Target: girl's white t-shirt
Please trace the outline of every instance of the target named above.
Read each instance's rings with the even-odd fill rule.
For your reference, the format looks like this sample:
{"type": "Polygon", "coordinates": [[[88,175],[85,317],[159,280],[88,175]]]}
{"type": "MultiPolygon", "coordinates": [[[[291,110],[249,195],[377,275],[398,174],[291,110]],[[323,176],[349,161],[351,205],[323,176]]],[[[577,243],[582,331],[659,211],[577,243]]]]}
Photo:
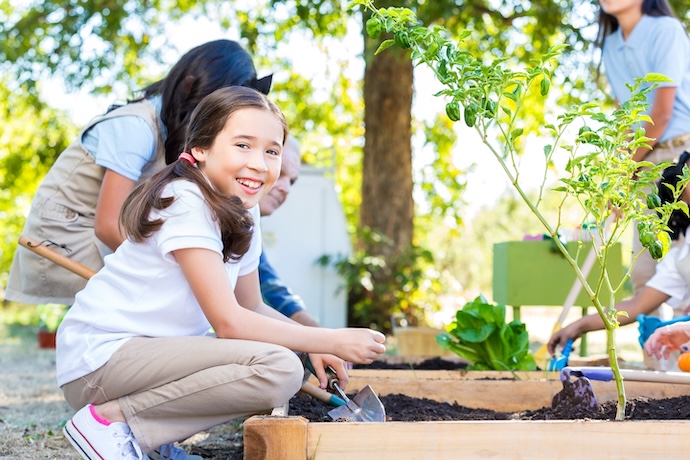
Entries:
{"type": "MultiPolygon", "coordinates": [[[[179,266],[173,256],[172,251],[185,248],[206,248],[222,255],[222,243],[220,230],[198,187],[187,180],[177,180],[167,186],[162,196],[175,196],[174,204],[161,211],[154,211],[153,218],[161,217],[165,221],[159,231],[139,244],[127,240],[112,254],[105,257],[103,268],[90,279],[86,287],[76,295],[75,302],[68,312],[58,330],[56,359],[57,381],[60,386],[95,371],[109,360],[113,353],[129,339],[135,337],[163,337],[202,336],[208,333],[210,326],[179,266]]],[[[259,223],[259,207],[255,206],[250,210],[254,223],[253,236],[249,251],[238,261],[229,261],[224,265],[233,286],[239,277],[248,274],[257,269],[261,252],[261,239],[259,223]]]]}

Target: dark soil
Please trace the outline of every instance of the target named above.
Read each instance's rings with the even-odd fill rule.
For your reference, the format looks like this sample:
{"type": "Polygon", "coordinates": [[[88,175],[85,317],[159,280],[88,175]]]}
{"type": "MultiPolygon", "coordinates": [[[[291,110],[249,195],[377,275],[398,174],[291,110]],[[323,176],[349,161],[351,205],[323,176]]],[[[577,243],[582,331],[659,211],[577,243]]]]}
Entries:
{"type": "MultiPolygon", "coordinates": [[[[504,420],[566,420],[585,419],[614,420],[616,411],[616,402],[607,402],[602,404],[600,410],[586,410],[581,407],[574,407],[563,404],[554,409],[550,408],[515,413],[497,412],[489,410],[468,408],[459,405],[439,402],[424,398],[415,398],[399,394],[380,397],[386,410],[387,421],[409,422],[428,421],[481,421],[504,420]]],[[[686,420],[690,418],[690,396],[684,396],[666,399],[652,400],[637,398],[628,401],[626,420],[686,420]]],[[[331,407],[306,395],[299,393],[291,399],[289,406],[289,415],[302,416],[313,422],[333,422],[327,414],[331,407]]],[[[243,456],[243,447],[241,442],[221,443],[203,448],[196,446],[191,446],[190,453],[202,456],[206,459],[223,460],[241,460],[243,456]]]]}
{"type": "MultiPolygon", "coordinates": [[[[614,420],[616,412],[616,401],[603,403],[598,410],[563,404],[555,408],[543,408],[538,410],[514,413],[498,412],[482,409],[473,409],[454,404],[439,402],[424,398],[415,398],[399,394],[380,397],[386,411],[387,420],[409,422],[421,421],[482,420],[566,420],[585,419],[614,420]]],[[[636,420],[681,420],[690,419],[690,396],[663,399],[652,399],[636,398],[628,401],[625,419],[636,420]]],[[[297,394],[290,402],[290,415],[300,415],[314,422],[332,422],[327,413],[332,408],[308,396],[297,394]]]]}
{"type": "Polygon", "coordinates": [[[427,359],[418,363],[390,363],[382,361],[375,361],[368,365],[354,365],[354,369],[375,369],[408,370],[412,369],[417,370],[457,370],[467,368],[467,363],[448,360],[442,358],[436,357],[427,359]]]}
{"type": "MultiPolygon", "coordinates": [[[[554,408],[543,408],[539,410],[511,413],[469,408],[453,403],[445,403],[423,398],[415,398],[399,394],[379,396],[386,410],[387,421],[409,422],[430,421],[464,421],[521,420],[614,420],[616,412],[616,401],[603,403],[598,409],[586,409],[580,404],[567,404],[567,400],[554,408]]],[[[690,396],[662,399],[635,398],[628,400],[626,411],[626,420],[690,420],[690,396]]],[[[327,413],[333,408],[300,392],[289,401],[289,415],[294,416],[302,416],[312,422],[333,422],[327,413]]],[[[368,366],[355,366],[361,369],[396,369],[445,370],[464,369],[466,364],[437,358],[433,358],[416,364],[405,363],[395,364],[376,362],[368,366]]],[[[206,447],[192,446],[189,452],[202,456],[206,459],[224,460],[243,459],[243,447],[239,438],[234,441],[206,447]]]]}

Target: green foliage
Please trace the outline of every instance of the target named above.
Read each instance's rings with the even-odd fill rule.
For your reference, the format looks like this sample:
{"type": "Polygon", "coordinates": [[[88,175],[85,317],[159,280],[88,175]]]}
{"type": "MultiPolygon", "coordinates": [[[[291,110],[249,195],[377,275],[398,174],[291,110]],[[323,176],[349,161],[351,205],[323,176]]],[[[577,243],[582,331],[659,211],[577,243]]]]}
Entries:
{"type": "Polygon", "coordinates": [[[506,309],[504,305],[491,304],[482,295],[467,303],[461,310],[457,311],[455,319],[447,328],[449,332],[437,336],[437,342],[443,347],[472,362],[468,369],[474,370],[531,371],[537,368],[535,360],[529,349],[529,337],[524,323],[516,320],[509,323],[505,321],[506,309]]]}
{"type": "Polygon", "coordinates": [[[69,306],[60,304],[42,304],[38,305],[39,327],[50,332],[56,331],[63,319],[69,308],[69,306]]]}
{"type": "Polygon", "coordinates": [[[72,141],[76,134],[76,129],[69,122],[64,114],[49,107],[36,96],[17,91],[17,84],[9,79],[0,79],[0,119],[4,120],[0,127],[0,219],[3,223],[3,234],[0,240],[0,284],[5,285],[13,257],[32,198],[38,185],[61,151],[72,141]]]}
{"type": "MultiPolygon", "coordinates": [[[[357,78],[350,82],[343,73],[325,102],[312,94],[312,78],[299,75],[301,70],[271,56],[293,31],[303,32],[319,41],[324,52],[328,51],[328,39],[339,40],[357,17],[344,14],[343,3],[335,0],[267,0],[247,3],[213,0],[172,2],[133,0],[112,3],[106,0],[28,1],[9,0],[0,4],[0,66],[4,75],[13,75],[33,92],[36,83],[49,74],[66,82],[69,88],[92,87],[102,92],[110,91],[116,82],[122,82],[129,92],[161,76],[158,64],[165,55],[178,54],[164,31],[178,29],[180,18],[211,17],[232,36],[236,29],[262,68],[276,74],[275,96],[279,97],[281,106],[288,111],[293,133],[302,141],[307,160],[318,166],[335,167],[334,176],[355,239],[359,208],[371,203],[361,203],[360,192],[363,136],[361,84],[357,78]]],[[[444,25],[455,38],[467,30],[476,31],[458,44],[461,50],[480,57],[497,56],[504,58],[513,65],[542,55],[555,43],[567,42],[575,54],[566,63],[565,54],[559,57],[559,67],[554,63],[550,92],[565,85],[561,99],[589,95],[595,79],[586,72],[584,83],[581,56],[587,55],[588,42],[581,31],[595,21],[590,0],[568,0],[555,3],[549,0],[535,0],[526,7],[522,1],[495,2],[425,1],[404,1],[424,24],[444,25]]],[[[449,152],[453,137],[442,138],[450,129],[447,118],[437,127],[425,127],[425,133],[436,131],[427,141],[429,145],[443,145],[417,176],[416,186],[430,202],[419,205],[415,225],[430,229],[432,222],[449,217],[460,223],[460,206],[464,179],[461,171],[454,169],[449,152]]],[[[37,163],[25,171],[32,185],[16,186],[4,196],[0,206],[6,231],[2,245],[2,274],[8,265],[30,196],[29,189],[35,185],[34,175],[42,177],[52,159],[32,159],[37,163]],[[12,209],[13,194],[19,189],[28,191],[17,194],[20,203],[12,209]]],[[[522,135],[515,138],[518,142],[545,122],[540,91],[533,91],[523,95],[521,121],[522,135]]],[[[48,136],[60,135],[69,140],[73,137],[56,124],[42,127],[35,143],[48,136]]],[[[473,126],[484,120],[472,106],[464,110],[463,119],[473,126]]],[[[687,17],[688,3],[674,0],[672,4],[681,18],[687,17]]],[[[30,157],[30,150],[19,149],[24,164],[24,154],[30,157]]],[[[400,33],[399,41],[414,37],[400,33]]],[[[450,236],[457,234],[457,228],[450,226],[450,236]]],[[[16,86],[12,94],[22,95],[16,86]]]]}
{"type": "Polygon", "coordinates": [[[292,71],[288,72],[288,78],[283,82],[278,80],[272,88],[271,97],[283,110],[290,125],[290,132],[300,141],[302,148],[302,160],[308,165],[324,169],[333,174],[348,223],[353,230],[357,227],[361,197],[362,146],[361,141],[364,135],[362,115],[363,111],[363,100],[357,96],[361,90],[360,83],[348,79],[343,71],[344,62],[336,68],[335,83],[325,99],[318,94],[312,81],[292,71]]]}
{"type": "MultiPolygon", "coordinates": [[[[0,12],[0,62],[11,65],[18,82],[25,88],[35,93],[35,83],[47,75],[59,74],[69,88],[78,88],[84,85],[94,86],[99,92],[110,92],[113,81],[125,82],[130,89],[139,86],[146,73],[148,60],[160,61],[160,52],[169,50],[170,44],[164,40],[159,40],[168,25],[185,14],[203,14],[207,8],[196,6],[196,2],[184,1],[170,3],[159,0],[141,1],[131,0],[116,2],[108,0],[96,0],[90,1],[74,0],[18,2],[10,0],[0,12]]],[[[205,2],[211,5],[215,2],[205,2]]]]}
{"type": "MultiPolygon", "coordinates": [[[[678,203],[669,203],[660,207],[653,197],[650,202],[657,213],[648,213],[648,191],[661,176],[661,171],[667,166],[634,161],[631,154],[650,141],[639,123],[652,121],[646,113],[646,96],[659,82],[668,81],[662,76],[652,74],[630,86],[633,97],[610,115],[606,114],[598,103],[581,104],[559,115],[557,124],[547,124],[545,128],[552,141],[544,147],[545,164],[550,165],[556,153],[568,155],[567,177],[561,180],[565,185],[556,189],[563,193],[562,203],[572,197],[580,204],[584,213],[584,222],[592,220],[596,223],[587,227],[597,237],[590,240],[603,273],[592,286],[558,237],[558,231],[561,224],[560,214],[555,224],[550,223],[538,207],[546,188],[544,177],[536,203],[527,195],[518,180],[520,140],[524,133],[522,118],[525,95],[536,91],[543,98],[549,94],[554,59],[562,54],[563,45],[553,46],[539,59],[524,67],[512,68],[506,65],[507,58],[499,57],[489,63],[460,48],[442,27],[421,27],[413,12],[405,8],[377,8],[368,0],[355,0],[352,5],[360,5],[372,12],[372,18],[378,18],[384,30],[392,34],[404,34],[408,37],[413,59],[430,67],[445,88],[436,94],[472,110],[472,125],[498,162],[518,193],[542,224],[573,269],[600,315],[607,331],[610,363],[616,379],[619,401],[617,418],[624,418],[625,397],[614,345],[614,331],[619,325],[613,304],[616,292],[623,288],[624,281],[613,287],[606,268],[608,253],[630,222],[642,221],[651,235],[657,235],[657,239],[647,245],[657,259],[668,249],[667,220],[674,209],[688,209],[678,203]],[[612,294],[607,305],[602,305],[598,295],[604,285],[612,294]],[[569,129],[574,126],[581,127],[573,144],[567,141],[569,129]]],[[[392,39],[383,42],[377,53],[394,44],[392,39]]],[[[460,41],[470,36],[471,31],[460,34],[460,41]]],[[[681,188],[673,191],[677,199],[681,188]]],[[[459,119],[453,112],[450,120],[459,119]]],[[[683,186],[690,179],[685,176],[683,186]]]]}
{"type": "MultiPolygon", "coordinates": [[[[374,256],[360,250],[345,258],[326,255],[319,260],[322,265],[333,265],[344,279],[349,293],[348,306],[349,325],[369,327],[389,333],[392,327],[391,318],[393,314],[400,313],[411,326],[426,324],[428,320],[427,315],[440,309],[440,296],[452,294],[452,286],[457,284],[449,273],[436,265],[432,253],[426,249],[412,244],[387,260],[380,256],[374,256]],[[390,309],[389,305],[395,305],[394,310],[390,309]]],[[[364,229],[359,237],[367,242],[385,246],[393,244],[380,234],[364,229]]]]}

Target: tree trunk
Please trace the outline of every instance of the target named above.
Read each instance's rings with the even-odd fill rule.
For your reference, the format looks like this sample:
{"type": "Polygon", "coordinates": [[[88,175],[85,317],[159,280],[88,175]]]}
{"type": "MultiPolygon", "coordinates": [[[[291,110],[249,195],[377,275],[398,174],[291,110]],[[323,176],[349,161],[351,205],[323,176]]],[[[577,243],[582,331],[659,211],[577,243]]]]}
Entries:
{"type": "Polygon", "coordinates": [[[365,50],[366,64],[364,81],[365,123],[365,137],[362,185],[362,202],[360,210],[360,222],[363,227],[368,227],[388,237],[393,247],[386,249],[387,245],[366,248],[369,253],[388,256],[387,252],[395,253],[411,244],[413,236],[414,205],[412,196],[411,109],[413,90],[413,68],[409,53],[394,46],[375,56],[373,55],[381,40],[371,40],[365,35],[365,50]]]}
{"type": "Polygon", "coordinates": [[[362,201],[360,209],[360,226],[386,236],[388,241],[381,241],[377,238],[360,238],[358,245],[369,255],[382,256],[386,262],[386,266],[374,265],[368,266],[374,290],[360,289],[356,292],[351,291],[349,296],[348,315],[350,325],[375,327],[385,332],[391,332],[391,314],[401,311],[399,292],[402,288],[400,278],[413,262],[404,255],[412,243],[414,215],[411,142],[411,107],[413,91],[413,68],[409,53],[394,46],[374,56],[381,40],[371,40],[364,31],[366,65],[364,78],[365,126],[365,140],[363,156],[362,187],[362,201]]]}

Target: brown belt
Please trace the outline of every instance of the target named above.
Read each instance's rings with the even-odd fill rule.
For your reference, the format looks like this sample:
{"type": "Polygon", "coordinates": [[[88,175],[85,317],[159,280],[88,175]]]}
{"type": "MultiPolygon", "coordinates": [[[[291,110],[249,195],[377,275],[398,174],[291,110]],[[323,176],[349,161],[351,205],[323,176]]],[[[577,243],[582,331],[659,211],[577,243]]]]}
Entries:
{"type": "Polygon", "coordinates": [[[667,140],[656,144],[653,149],[663,149],[679,147],[690,141],[690,133],[682,135],[667,140]]]}

